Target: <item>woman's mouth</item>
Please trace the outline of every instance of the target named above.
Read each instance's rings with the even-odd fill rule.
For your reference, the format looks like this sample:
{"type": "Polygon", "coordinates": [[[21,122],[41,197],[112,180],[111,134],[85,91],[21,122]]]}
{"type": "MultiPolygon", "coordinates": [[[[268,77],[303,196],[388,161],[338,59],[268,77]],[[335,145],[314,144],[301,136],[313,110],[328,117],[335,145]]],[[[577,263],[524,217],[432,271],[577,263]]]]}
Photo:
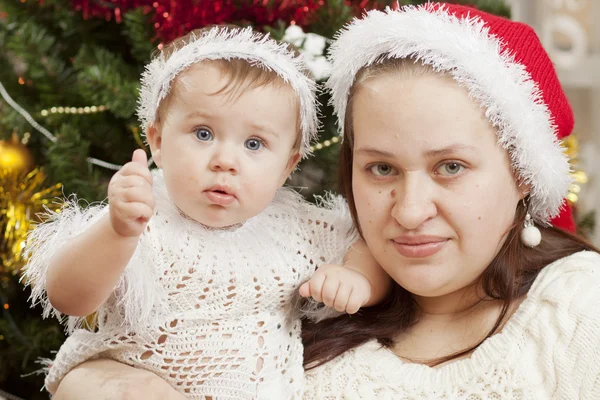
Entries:
{"type": "Polygon", "coordinates": [[[422,258],[432,256],[441,250],[449,240],[447,238],[435,237],[404,237],[398,238],[392,240],[393,245],[400,254],[408,258],[422,258]]]}

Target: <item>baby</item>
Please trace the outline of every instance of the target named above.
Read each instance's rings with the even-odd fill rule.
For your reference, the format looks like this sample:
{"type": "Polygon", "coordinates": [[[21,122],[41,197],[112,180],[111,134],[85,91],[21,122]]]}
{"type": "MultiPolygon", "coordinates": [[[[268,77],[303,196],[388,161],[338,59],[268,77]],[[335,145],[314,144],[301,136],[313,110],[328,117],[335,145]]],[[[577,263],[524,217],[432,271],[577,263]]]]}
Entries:
{"type": "Polygon", "coordinates": [[[44,316],[68,314],[69,337],[47,369],[46,388],[53,393],[67,372],[89,359],[108,358],[156,373],[190,399],[301,399],[303,386],[302,349],[299,314],[291,311],[290,300],[304,281],[301,293],[338,310],[350,313],[379,301],[386,293],[389,279],[358,240],[344,202],[334,199],[320,208],[304,201],[295,191],[281,187],[302,157],[307,156],[318,126],[314,82],[307,76],[302,58],[284,45],[249,29],[217,27],[192,33],[171,43],[148,65],[142,79],[139,114],[157,170],[149,171],[145,152],[136,149],[131,161],[112,177],[108,189],[108,203],[82,210],[73,203],[32,231],[26,253],[29,258],[24,277],[32,287],[32,302],[44,304],[44,316]],[[95,313],[97,324],[95,331],[81,329],[87,315],[95,313]]]}

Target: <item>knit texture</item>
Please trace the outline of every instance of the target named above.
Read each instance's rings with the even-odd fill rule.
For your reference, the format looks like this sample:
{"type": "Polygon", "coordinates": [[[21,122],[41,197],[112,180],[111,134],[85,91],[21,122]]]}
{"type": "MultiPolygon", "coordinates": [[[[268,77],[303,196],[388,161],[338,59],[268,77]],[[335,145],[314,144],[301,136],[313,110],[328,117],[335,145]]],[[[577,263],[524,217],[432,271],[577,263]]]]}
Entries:
{"type": "Polygon", "coordinates": [[[375,342],[369,342],[325,364],[306,373],[306,389],[304,400],[343,400],[347,399],[410,400],[438,399],[457,400],[516,400],[565,399],[600,400],[600,255],[593,252],[580,252],[560,260],[543,269],[524,300],[501,332],[486,340],[470,357],[436,368],[403,362],[392,353],[375,342]]]}
{"type": "MultiPolygon", "coordinates": [[[[234,228],[224,229],[207,228],[181,215],[168,197],[162,175],[159,171],[154,173],[155,212],[121,281],[110,298],[97,312],[98,325],[95,332],[79,328],[82,319],[70,318],[68,326],[71,334],[49,366],[45,387],[54,392],[64,375],[84,361],[97,358],[108,358],[154,372],[190,399],[301,399],[303,384],[302,349],[299,317],[291,301],[298,288],[323,262],[340,263],[354,238],[351,219],[344,202],[336,201],[331,209],[319,208],[306,202],[292,189],[280,189],[273,201],[263,213],[234,228]]],[[[48,262],[57,248],[71,237],[82,231],[107,211],[108,206],[97,206],[84,210],[71,206],[34,230],[29,245],[30,260],[24,277],[33,287],[32,301],[43,305],[45,314],[62,317],[46,299],[45,279],[48,262]]]]}

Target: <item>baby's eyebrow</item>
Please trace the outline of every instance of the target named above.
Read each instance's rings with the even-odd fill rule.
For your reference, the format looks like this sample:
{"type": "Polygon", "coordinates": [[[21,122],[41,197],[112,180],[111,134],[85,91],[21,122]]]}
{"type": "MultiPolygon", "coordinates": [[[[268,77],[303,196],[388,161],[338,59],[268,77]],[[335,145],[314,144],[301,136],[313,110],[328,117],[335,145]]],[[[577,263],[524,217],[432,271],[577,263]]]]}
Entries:
{"type": "Polygon", "coordinates": [[[254,123],[250,126],[253,131],[257,131],[266,134],[273,136],[276,138],[279,138],[279,132],[271,127],[267,125],[254,123]]]}
{"type": "Polygon", "coordinates": [[[185,114],[185,119],[189,119],[201,117],[199,118],[209,118],[212,116],[211,115],[202,111],[198,110],[195,110],[185,114]]]}

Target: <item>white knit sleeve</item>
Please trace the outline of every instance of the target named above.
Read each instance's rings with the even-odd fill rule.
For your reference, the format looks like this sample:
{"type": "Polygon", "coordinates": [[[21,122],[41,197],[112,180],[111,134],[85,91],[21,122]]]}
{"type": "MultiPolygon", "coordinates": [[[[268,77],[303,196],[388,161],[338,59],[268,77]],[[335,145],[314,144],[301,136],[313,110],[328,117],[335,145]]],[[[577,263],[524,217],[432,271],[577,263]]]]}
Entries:
{"type": "MultiPolygon", "coordinates": [[[[33,306],[40,304],[43,309],[42,313],[43,319],[53,315],[66,325],[67,332],[71,333],[76,329],[84,325],[87,317],[64,316],[52,306],[47,297],[47,272],[49,263],[57,250],[72,238],[82,233],[109,212],[109,206],[105,203],[100,203],[84,208],[80,207],[76,198],[72,196],[65,204],[59,212],[47,211],[43,218],[43,222],[38,225],[29,233],[24,251],[27,262],[23,270],[22,281],[27,286],[31,287],[30,301],[33,306]]],[[[112,299],[123,313],[125,329],[133,329],[137,326],[147,326],[152,319],[161,317],[166,306],[166,297],[160,287],[158,273],[151,267],[156,260],[156,239],[146,231],[141,237],[135,252],[113,293],[112,299]]],[[[108,311],[101,306],[98,312],[99,316],[108,311]]]]}
{"type": "Polygon", "coordinates": [[[72,331],[83,323],[86,318],[76,317],[65,318],[59,311],[52,307],[47,297],[46,286],[47,270],[50,261],[58,249],[64,245],[73,237],[81,233],[96,222],[109,211],[106,203],[101,203],[82,208],[78,205],[78,199],[74,196],[66,200],[65,204],[57,213],[46,208],[46,213],[40,216],[43,222],[37,225],[33,230],[29,232],[23,252],[25,258],[27,262],[23,269],[21,280],[25,285],[31,287],[30,300],[33,306],[40,304],[43,309],[42,315],[44,319],[53,315],[63,322],[66,318],[68,331],[72,331]]]}
{"type": "Polygon", "coordinates": [[[539,357],[542,365],[550,366],[546,378],[557,398],[600,399],[600,255],[594,252],[580,252],[559,261],[544,277],[537,288],[532,287],[531,293],[535,296],[539,293],[540,304],[553,306],[541,308],[539,320],[545,325],[539,327],[539,340],[545,349],[539,357]],[[549,308],[555,310],[550,314],[546,315],[549,308]]]}
{"type": "Polygon", "coordinates": [[[301,222],[308,239],[312,246],[312,253],[317,267],[321,264],[326,263],[341,264],[345,255],[348,251],[353,243],[359,238],[358,232],[354,227],[347,203],[343,197],[330,194],[323,196],[316,197],[317,205],[306,204],[301,217],[301,222]]]}
{"type": "MultiPolygon", "coordinates": [[[[328,194],[322,197],[317,197],[317,206],[306,202],[300,211],[300,220],[301,230],[305,236],[305,240],[310,246],[311,262],[316,270],[323,264],[342,264],[345,255],[359,236],[355,228],[345,199],[341,196],[335,196],[328,194]]],[[[302,316],[315,321],[336,317],[342,314],[334,309],[327,307],[311,299],[299,300],[297,308],[302,316]]]]}
{"type": "Polygon", "coordinates": [[[566,362],[562,365],[556,365],[558,371],[572,371],[571,376],[567,376],[559,381],[560,386],[570,383],[571,387],[579,388],[579,393],[568,393],[567,396],[584,400],[593,400],[600,399],[600,256],[596,253],[589,252],[580,254],[581,261],[573,265],[573,269],[563,284],[566,293],[571,294],[563,299],[559,307],[558,322],[562,327],[557,346],[557,351],[562,351],[559,346],[563,341],[565,348],[566,362]]]}

